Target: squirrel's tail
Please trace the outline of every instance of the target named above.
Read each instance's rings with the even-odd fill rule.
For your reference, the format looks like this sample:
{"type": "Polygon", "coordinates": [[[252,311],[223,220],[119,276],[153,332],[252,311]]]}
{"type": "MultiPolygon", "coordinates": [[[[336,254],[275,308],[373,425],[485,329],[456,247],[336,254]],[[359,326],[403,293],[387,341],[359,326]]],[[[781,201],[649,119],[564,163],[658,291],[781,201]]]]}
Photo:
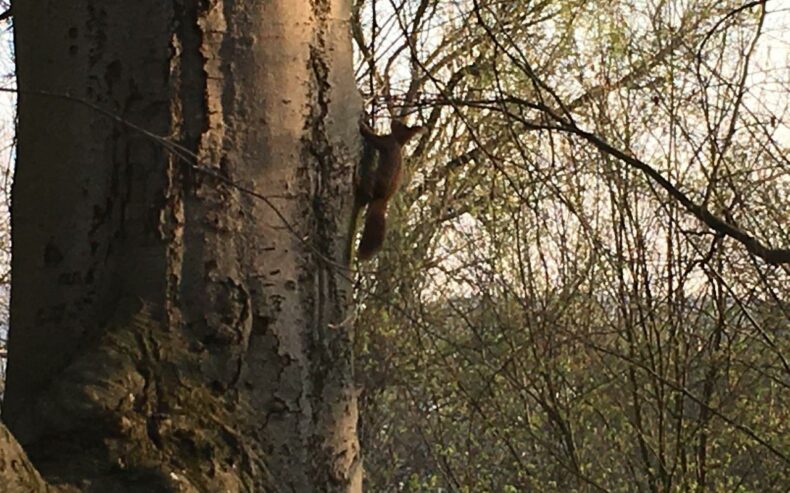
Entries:
{"type": "Polygon", "coordinates": [[[387,199],[381,198],[372,201],[368,204],[364,229],[358,250],[358,256],[360,260],[366,260],[373,256],[381,247],[385,238],[387,199]]]}

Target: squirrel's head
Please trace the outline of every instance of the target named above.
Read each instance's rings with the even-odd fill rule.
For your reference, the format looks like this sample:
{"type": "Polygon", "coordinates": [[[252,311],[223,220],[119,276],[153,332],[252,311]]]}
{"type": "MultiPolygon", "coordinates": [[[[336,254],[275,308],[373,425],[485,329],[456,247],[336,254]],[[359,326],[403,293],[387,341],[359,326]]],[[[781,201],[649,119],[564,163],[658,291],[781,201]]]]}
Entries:
{"type": "Polygon", "coordinates": [[[424,131],[426,129],[421,126],[409,126],[398,120],[392,120],[391,125],[391,135],[402,145],[404,144],[415,135],[424,131]]]}

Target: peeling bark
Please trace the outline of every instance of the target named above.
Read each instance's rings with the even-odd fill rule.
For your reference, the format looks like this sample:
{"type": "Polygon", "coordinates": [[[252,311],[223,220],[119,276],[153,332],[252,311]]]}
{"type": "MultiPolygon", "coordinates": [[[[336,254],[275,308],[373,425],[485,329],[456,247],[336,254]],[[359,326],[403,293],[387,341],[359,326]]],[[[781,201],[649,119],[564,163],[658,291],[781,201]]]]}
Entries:
{"type": "Polygon", "coordinates": [[[48,2],[46,17],[34,2],[14,2],[16,47],[20,88],[17,174],[13,192],[13,280],[8,380],[2,417],[49,485],[83,491],[361,491],[362,469],[356,431],[357,413],[349,328],[344,326],[352,288],[344,269],[352,198],[351,177],[361,149],[356,124],[361,103],[353,79],[348,0],[325,0],[126,2],[111,0],[101,2],[48,2]],[[108,110],[153,133],[168,137],[195,157],[190,165],[154,140],[70,101],[48,99],[35,91],[72,95],[108,110]],[[270,203],[243,192],[241,188],[266,196],[270,203]]]}

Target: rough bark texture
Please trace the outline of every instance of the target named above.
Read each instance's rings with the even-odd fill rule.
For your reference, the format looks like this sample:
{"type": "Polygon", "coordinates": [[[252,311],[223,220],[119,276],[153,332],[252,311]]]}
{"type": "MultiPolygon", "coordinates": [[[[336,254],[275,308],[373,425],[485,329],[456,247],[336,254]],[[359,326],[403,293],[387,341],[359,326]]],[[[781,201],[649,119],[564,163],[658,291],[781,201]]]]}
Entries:
{"type": "Polygon", "coordinates": [[[4,425],[0,422],[0,490],[8,492],[27,491],[25,492],[47,491],[47,485],[30,462],[21,447],[4,425]]]}
{"type": "Polygon", "coordinates": [[[357,407],[352,375],[350,326],[344,323],[352,289],[346,272],[324,259],[344,263],[352,196],[351,178],[360,145],[356,124],[360,103],[354,83],[348,23],[350,0],[144,1],[103,0],[70,2],[17,0],[13,2],[19,87],[18,165],[13,194],[13,277],[8,379],[2,417],[46,480],[52,485],[96,492],[133,491],[361,491],[361,463],[356,433],[357,407]],[[192,170],[155,140],[73,101],[44,96],[37,91],[68,94],[115,113],[157,135],[167,136],[196,156],[196,164],[269,198],[274,207],[205,173],[192,170]]]}

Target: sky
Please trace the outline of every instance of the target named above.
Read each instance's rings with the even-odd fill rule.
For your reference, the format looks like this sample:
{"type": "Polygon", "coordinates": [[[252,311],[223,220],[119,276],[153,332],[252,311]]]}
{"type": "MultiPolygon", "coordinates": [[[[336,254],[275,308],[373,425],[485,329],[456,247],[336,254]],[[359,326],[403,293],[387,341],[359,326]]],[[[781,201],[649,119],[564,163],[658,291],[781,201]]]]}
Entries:
{"type": "MultiPolygon", "coordinates": [[[[790,114],[790,30],[790,0],[769,0],[767,6],[769,14],[766,19],[763,36],[754,59],[754,67],[750,90],[751,104],[764,105],[773,109],[777,113],[786,117],[790,114]]],[[[0,92],[0,245],[9,243],[8,208],[8,185],[9,170],[13,169],[13,124],[16,96],[12,93],[0,92]]],[[[13,57],[13,42],[10,21],[0,21],[0,88],[15,88],[13,57]]],[[[0,285],[0,338],[4,338],[4,330],[6,326],[8,291],[0,285]]],[[[9,259],[4,249],[0,248],[0,274],[6,271],[9,259]]],[[[778,141],[785,142],[790,148],[790,131],[785,125],[782,135],[777,135],[778,141]]],[[[7,2],[0,1],[0,12],[4,12],[7,2]]]]}

